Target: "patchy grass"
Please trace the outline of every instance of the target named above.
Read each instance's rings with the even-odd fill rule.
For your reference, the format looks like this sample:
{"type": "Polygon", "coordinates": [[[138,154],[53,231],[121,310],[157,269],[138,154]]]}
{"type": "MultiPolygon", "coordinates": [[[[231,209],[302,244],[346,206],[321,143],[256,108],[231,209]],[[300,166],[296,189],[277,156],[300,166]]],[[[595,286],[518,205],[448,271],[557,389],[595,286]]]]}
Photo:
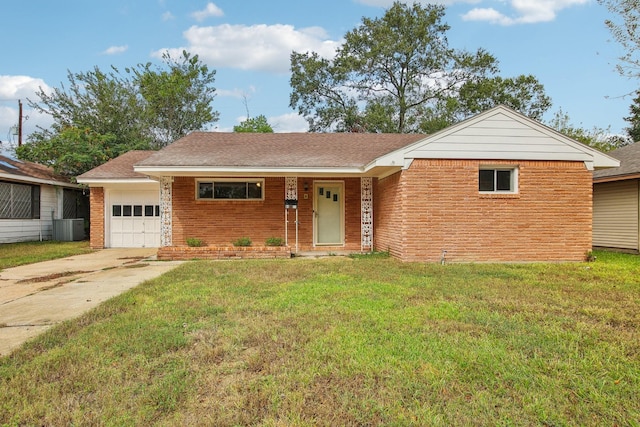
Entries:
{"type": "Polygon", "coordinates": [[[0,270],[7,268],[75,255],[87,253],[91,252],[88,241],[70,242],[45,241],[43,242],[34,242],[12,243],[0,244],[0,270]]]}
{"type": "Polygon", "coordinates": [[[83,317],[50,330],[0,362],[0,424],[17,425],[107,424],[112,425],[400,425],[637,425],[640,419],[640,260],[636,256],[599,252],[596,263],[499,265],[487,264],[408,264],[377,257],[224,262],[192,262],[105,303],[83,317]]]}

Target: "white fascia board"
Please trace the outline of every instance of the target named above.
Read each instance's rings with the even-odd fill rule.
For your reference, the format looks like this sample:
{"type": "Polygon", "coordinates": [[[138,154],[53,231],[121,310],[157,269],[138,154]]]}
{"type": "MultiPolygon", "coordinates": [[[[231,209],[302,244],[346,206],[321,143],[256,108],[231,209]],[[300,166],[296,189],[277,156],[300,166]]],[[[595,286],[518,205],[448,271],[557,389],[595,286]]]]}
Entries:
{"type": "Polygon", "coordinates": [[[10,180],[15,182],[19,182],[35,184],[42,184],[61,187],[76,188],[80,188],[80,185],[58,181],[41,179],[32,177],[17,175],[2,173],[0,173],[0,179],[5,179],[10,180]]]}
{"type": "Polygon", "coordinates": [[[365,171],[361,168],[357,167],[327,168],[300,167],[292,168],[272,168],[250,167],[199,167],[177,166],[135,166],[134,170],[139,173],[145,174],[151,177],[172,176],[229,176],[248,177],[259,176],[259,177],[272,176],[362,176],[365,171]]]}
{"type": "Polygon", "coordinates": [[[147,178],[125,179],[110,178],[106,179],[99,179],[95,178],[93,179],[78,179],[78,183],[85,184],[91,187],[98,187],[107,186],[111,184],[142,184],[157,183],[157,181],[153,179],[147,178]]]}

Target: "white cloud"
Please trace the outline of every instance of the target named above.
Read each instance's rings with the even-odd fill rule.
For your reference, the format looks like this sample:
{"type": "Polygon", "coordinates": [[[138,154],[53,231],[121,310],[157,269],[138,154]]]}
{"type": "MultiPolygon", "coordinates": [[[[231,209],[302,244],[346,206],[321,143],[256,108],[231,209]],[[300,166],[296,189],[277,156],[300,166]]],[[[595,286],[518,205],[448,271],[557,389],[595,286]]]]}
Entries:
{"type": "Polygon", "coordinates": [[[280,73],[285,73],[289,71],[290,63],[290,55],[292,51],[304,52],[313,51],[324,57],[333,57],[336,49],[341,42],[327,39],[326,32],[318,27],[298,29],[290,25],[255,25],[251,26],[223,24],[218,26],[193,26],[183,33],[188,43],[188,47],[171,48],[155,52],[155,56],[159,57],[168,50],[172,56],[179,56],[183,50],[199,55],[200,59],[214,68],[225,67],[236,68],[246,70],[256,70],[280,73]]]}
{"type": "Polygon", "coordinates": [[[309,127],[307,122],[303,117],[296,113],[292,112],[277,116],[268,117],[267,121],[272,127],[276,133],[299,132],[307,132],[309,127]]]}
{"type": "Polygon", "coordinates": [[[476,8],[471,10],[462,16],[463,20],[470,21],[485,21],[494,24],[505,25],[528,24],[553,21],[556,17],[558,12],[567,8],[588,3],[590,0],[511,0],[510,4],[515,13],[511,16],[507,15],[500,12],[493,8],[476,8]]]}
{"type": "Polygon", "coordinates": [[[121,46],[112,46],[108,48],[104,51],[102,53],[106,55],[114,55],[126,52],[128,49],[128,45],[125,45],[121,46]]]}
{"type": "MultiPolygon", "coordinates": [[[[462,16],[463,20],[470,21],[484,21],[494,24],[509,25],[535,23],[552,21],[556,18],[556,14],[561,10],[574,6],[588,3],[591,0],[511,0],[505,1],[501,0],[497,3],[508,5],[514,10],[514,14],[506,14],[499,11],[492,7],[481,7],[475,8],[466,13],[462,16]]],[[[483,2],[483,0],[421,0],[416,1],[422,5],[433,4],[450,5],[459,3],[478,4],[483,2]]],[[[391,8],[395,0],[355,0],[359,3],[375,7],[391,8]]],[[[401,2],[409,5],[413,4],[413,0],[402,0],[401,2]]]]}
{"type": "MultiPolygon", "coordinates": [[[[414,0],[405,0],[399,2],[411,5],[415,2],[424,6],[429,4],[450,5],[457,3],[478,3],[482,0],[414,0]]],[[[386,9],[390,8],[393,4],[395,0],[356,0],[356,2],[369,6],[377,7],[381,7],[386,9]]]]}
{"type": "Polygon", "coordinates": [[[0,75],[0,100],[13,100],[30,98],[34,97],[39,88],[42,88],[46,93],[50,93],[52,89],[41,79],[27,76],[15,75],[0,75]]]}
{"type": "Polygon", "coordinates": [[[190,15],[197,21],[200,22],[204,21],[207,17],[220,17],[224,15],[224,12],[218,6],[213,3],[208,3],[204,10],[194,12],[190,15]]]}
{"type": "Polygon", "coordinates": [[[250,85],[248,89],[241,89],[237,88],[231,89],[217,89],[216,94],[221,97],[226,97],[240,99],[246,99],[250,98],[251,94],[256,93],[256,89],[254,85],[250,85]]]}
{"type": "Polygon", "coordinates": [[[42,79],[18,75],[0,75],[0,140],[3,141],[3,148],[6,149],[6,142],[13,140],[14,142],[18,139],[12,135],[11,128],[17,125],[18,119],[18,99],[23,100],[23,140],[26,140],[30,133],[36,130],[38,126],[45,128],[50,127],[53,122],[51,116],[31,110],[28,106],[26,99],[37,100],[36,93],[40,88],[47,94],[51,93],[53,89],[46,84],[42,79]]]}
{"type": "Polygon", "coordinates": [[[162,14],[162,21],[169,21],[175,19],[174,15],[170,12],[168,11],[162,14]]]}

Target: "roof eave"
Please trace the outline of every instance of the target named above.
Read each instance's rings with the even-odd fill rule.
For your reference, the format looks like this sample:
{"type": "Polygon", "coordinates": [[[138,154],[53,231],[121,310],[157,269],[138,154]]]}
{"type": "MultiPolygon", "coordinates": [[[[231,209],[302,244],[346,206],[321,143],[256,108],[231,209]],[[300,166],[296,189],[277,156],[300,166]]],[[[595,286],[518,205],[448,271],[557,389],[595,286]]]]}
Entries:
{"type": "Polygon", "coordinates": [[[361,167],[291,167],[213,167],[191,166],[134,166],[135,172],[147,175],[151,177],[174,176],[234,176],[251,177],[258,176],[262,177],[273,176],[322,176],[326,177],[333,176],[364,176],[366,171],[361,167]]]}
{"type": "Polygon", "coordinates": [[[157,180],[150,178],[79,178],[77,179],[78,183],[87,185],[92,186],[102,186],[108,184],[120,184],[124,183],[131,184],[140,184],[157,183],[157,180]]]}
{"type": "Polygon", "coordinates": [[[78,184],[67,182],[37,178],[28,176],[16,175],[12,174],[0,173],[0,179],[4,179],[14,181],[35,184],[42,184],[54,186],[74,188],[81,188],[78,184]]]}

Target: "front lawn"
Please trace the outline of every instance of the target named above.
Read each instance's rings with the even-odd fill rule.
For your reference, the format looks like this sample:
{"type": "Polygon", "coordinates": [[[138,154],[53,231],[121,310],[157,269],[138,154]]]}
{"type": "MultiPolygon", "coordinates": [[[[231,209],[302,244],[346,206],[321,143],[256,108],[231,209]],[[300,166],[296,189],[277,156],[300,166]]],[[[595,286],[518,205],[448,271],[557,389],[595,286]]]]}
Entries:
{"type": "Polygon", "coordinates": [[[405,264],[382,258],[213,262],[191,262],[108,302],[78,320],[64,323],[0,362],[0,425],[261,425],[265,426],[314,425],[547,425],[638,425],[640,421],[640,259],[635,256],[599,252],[596,263],[496,265],[490,264],[443,265],[405,264]]]}
{"type": "Polygon", "coordinates": [[[0,244],[0,270],[21,265],[61,258],[91,252],[88,241],[70,242],[45,241],[41,242],[33,242],[11,243],[0,244]]]}

